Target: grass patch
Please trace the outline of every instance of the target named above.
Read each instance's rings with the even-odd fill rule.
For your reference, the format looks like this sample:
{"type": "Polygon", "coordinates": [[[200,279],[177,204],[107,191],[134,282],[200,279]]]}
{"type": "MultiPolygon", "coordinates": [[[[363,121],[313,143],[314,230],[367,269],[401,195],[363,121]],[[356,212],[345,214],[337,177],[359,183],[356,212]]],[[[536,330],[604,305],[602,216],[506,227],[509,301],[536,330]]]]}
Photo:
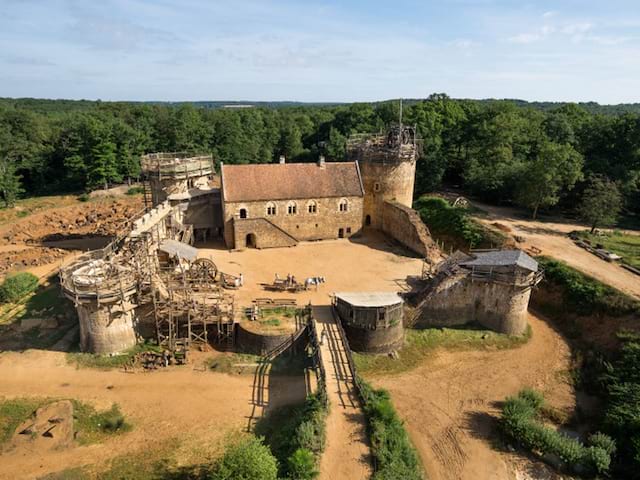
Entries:
{"type": "Polygon", "coordinates": [[[371,440],[371,451],[374,458],[374,473],[372,480],[402,479],[407,480],[420,480],[424,478],[418,455],[391,401],[390,394],[385,390],[372,388],[363,380],[359,378],[360,389],[363,399],[363,407],[368,423],[369,436],[371,440]]]}
{"type": "MultiPolygon", "coordinates": [[[[76,438],[79,444],[84,445],[98,443],[112,435],[126,432],[131,430],[131,425],[127,423],[117,404],[112,405],[110,409],[98,412],[92,405],[72,399],[74,410],[74,429],[77,433],[76,438]]],[[[10,440],[17,427],[25,421],[39,408],[58,400],[47,398],[18,398],[0,400],[0,445],[10,440]]]]}
{"type": "Polygon", "coordinates": [[[625,234],[619,231],[615,230],[614,231],[602,232],[599,234],[591,234],[587,231],[577,232],[577,235],[581,238],[590,241],[593,246],[601,245],[606,249],[622,257],[624,262],[636,268],[640,268],[640,235],[625,234]]]}
{"type": "Polygon", "coordinates": [[[0,446],[10,440],[17,427],[22,423],[38,408],[48,402],[42,399],[22,398],[10,399],[0,401],[0,446]]]}
{"type": "Polygon", "coordinates": [[[38,277],[28,272],[21,272],[12,274],[6,277],[0,286],[0,301],[6,303],[12,303],[17,302],[26,296],[36,291],[38,287],[38,277]]]}
{"type": "Polygon", "coordinates": [[[67,362],[79,368],[92,368],[104,370],[115,369],[121,368],[130,363],[139,352],[151,351],[160,353],[163,349],[157,345],[150,343],[138,344],[125,352],[115,355],[101,355],[79,352],[71,352],[66,355],[67,362]]]}
{"type": "Polygon", "coordinates": [[[75,428],[78,433],[77,440],[81,445],[99,443],[109,436],[115,434],[127,432],[131,430],[131,425],[127,423],[117,404],[113,404],[110,410],[98,411],[92,406],[88,404],[74,400],[72,400],[74,407],[75,428]]]}
{"type": "Polygon", "coordinates": [[[261,356],[257,355],[236,353],[230,354],[223,354],[207,360],[206,365],[207,368],[218,373],[237,374],[242,374],[253,373],[257,367],[255,365],[261,363],[261,356]]]}
{"type": "Polygon", "coordinates": [[[592,277],[582,273],[560,261],[543,256],[535,258],[545,270],[545,281],[550,283],[560,288],[568,308],[582,315],[588,315],[598,312],[613,316],[620,316],[635,312],[640,312],[640,303],[616,289],[599,281],[592,277]]]}
{"type": "Polygon", "coordinates": [[[399,358],[393,359],[388,356],[353,353],[357,369],[363,374],[389,374],[403,372],[417,367],[421,362],[438,348],[443,348],[451,350],[462,350],[505,349],[514,348],[527,342],[531,336],[531,328],[528,326],[526,333],[520,336],[512,336],[495,332],[488,330],[470,326],[463,328],[431,328],[422,330],[406,329],[406,335],[405,344],[399,352],[399,358]]]}

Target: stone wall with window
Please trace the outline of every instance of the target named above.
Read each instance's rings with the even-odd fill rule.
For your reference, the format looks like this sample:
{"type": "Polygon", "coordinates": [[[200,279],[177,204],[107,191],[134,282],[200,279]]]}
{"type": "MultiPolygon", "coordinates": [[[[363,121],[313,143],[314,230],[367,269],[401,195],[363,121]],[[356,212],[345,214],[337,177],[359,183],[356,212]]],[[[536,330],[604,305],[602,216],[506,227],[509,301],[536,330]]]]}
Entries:
{"type": "Polygon", "coordinates": [[[347,238],[361,231],[363,220],[363,197],[330,197],[325,198],[244,202],[225,202],[224,207],[224,226],[225,242],[228,248],[241,249],[247,247],[246,236],[253,234],[259,248],[281,246],[280,242],[271,242],[268,238],[275,238],[274,231],[269,224],[289,235],[297,241],[347,238]],[[257,230],[249,232],[245,227],[234,229],[234,222],[262,217],[267,222],[251,222],[251,229],[257,230]]]}

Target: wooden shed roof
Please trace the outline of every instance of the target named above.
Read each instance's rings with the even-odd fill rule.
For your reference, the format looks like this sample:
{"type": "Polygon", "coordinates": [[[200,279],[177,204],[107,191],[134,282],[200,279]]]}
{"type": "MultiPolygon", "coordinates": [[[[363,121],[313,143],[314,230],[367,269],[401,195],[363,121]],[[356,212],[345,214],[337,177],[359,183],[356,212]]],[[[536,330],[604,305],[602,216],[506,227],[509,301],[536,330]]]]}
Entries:
{"type": "Polygon", "coordinates": [[[225,202],[259,201],[335,197],[344,197],[363,196],[364,192],[357,162],[325,162],[322,167],[316,163],[221,165],[222,196],[225,202]]]}

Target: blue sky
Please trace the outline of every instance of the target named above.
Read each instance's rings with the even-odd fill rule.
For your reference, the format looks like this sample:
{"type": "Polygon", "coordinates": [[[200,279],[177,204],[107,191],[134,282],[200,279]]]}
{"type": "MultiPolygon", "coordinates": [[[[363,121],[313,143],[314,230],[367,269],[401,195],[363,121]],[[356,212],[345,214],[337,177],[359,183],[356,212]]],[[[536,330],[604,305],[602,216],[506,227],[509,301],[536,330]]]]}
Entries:
{"type": "Polygon", "coordinates": [[[420,98],[437,91],[464,98],[515,98],[556,101],[640,102],[640,0],[579,0],[522,2],[513,0],[280,1],[152,0],[0,0],[0,96],[118,100],[250,100],[367,101],[401,97],[420,98]]]}

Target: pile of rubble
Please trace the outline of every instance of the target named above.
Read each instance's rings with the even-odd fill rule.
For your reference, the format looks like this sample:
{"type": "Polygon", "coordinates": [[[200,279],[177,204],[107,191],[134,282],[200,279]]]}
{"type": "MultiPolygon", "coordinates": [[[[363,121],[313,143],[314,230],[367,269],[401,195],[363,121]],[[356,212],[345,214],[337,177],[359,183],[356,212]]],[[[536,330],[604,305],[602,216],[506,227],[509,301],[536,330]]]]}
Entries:
{"type": "Polygon", "coordinates": [[[112,236],[121,231],[123,225],[137,214],[142,208],[141,199],[136,197],[94,202],[81,205],[47,211],[26,218],[16,223],[5,230],[0,238],[0,243],[9,244],[39,244],[43,242],[58,240],[86,235],[97,236],[112,236]]]}

